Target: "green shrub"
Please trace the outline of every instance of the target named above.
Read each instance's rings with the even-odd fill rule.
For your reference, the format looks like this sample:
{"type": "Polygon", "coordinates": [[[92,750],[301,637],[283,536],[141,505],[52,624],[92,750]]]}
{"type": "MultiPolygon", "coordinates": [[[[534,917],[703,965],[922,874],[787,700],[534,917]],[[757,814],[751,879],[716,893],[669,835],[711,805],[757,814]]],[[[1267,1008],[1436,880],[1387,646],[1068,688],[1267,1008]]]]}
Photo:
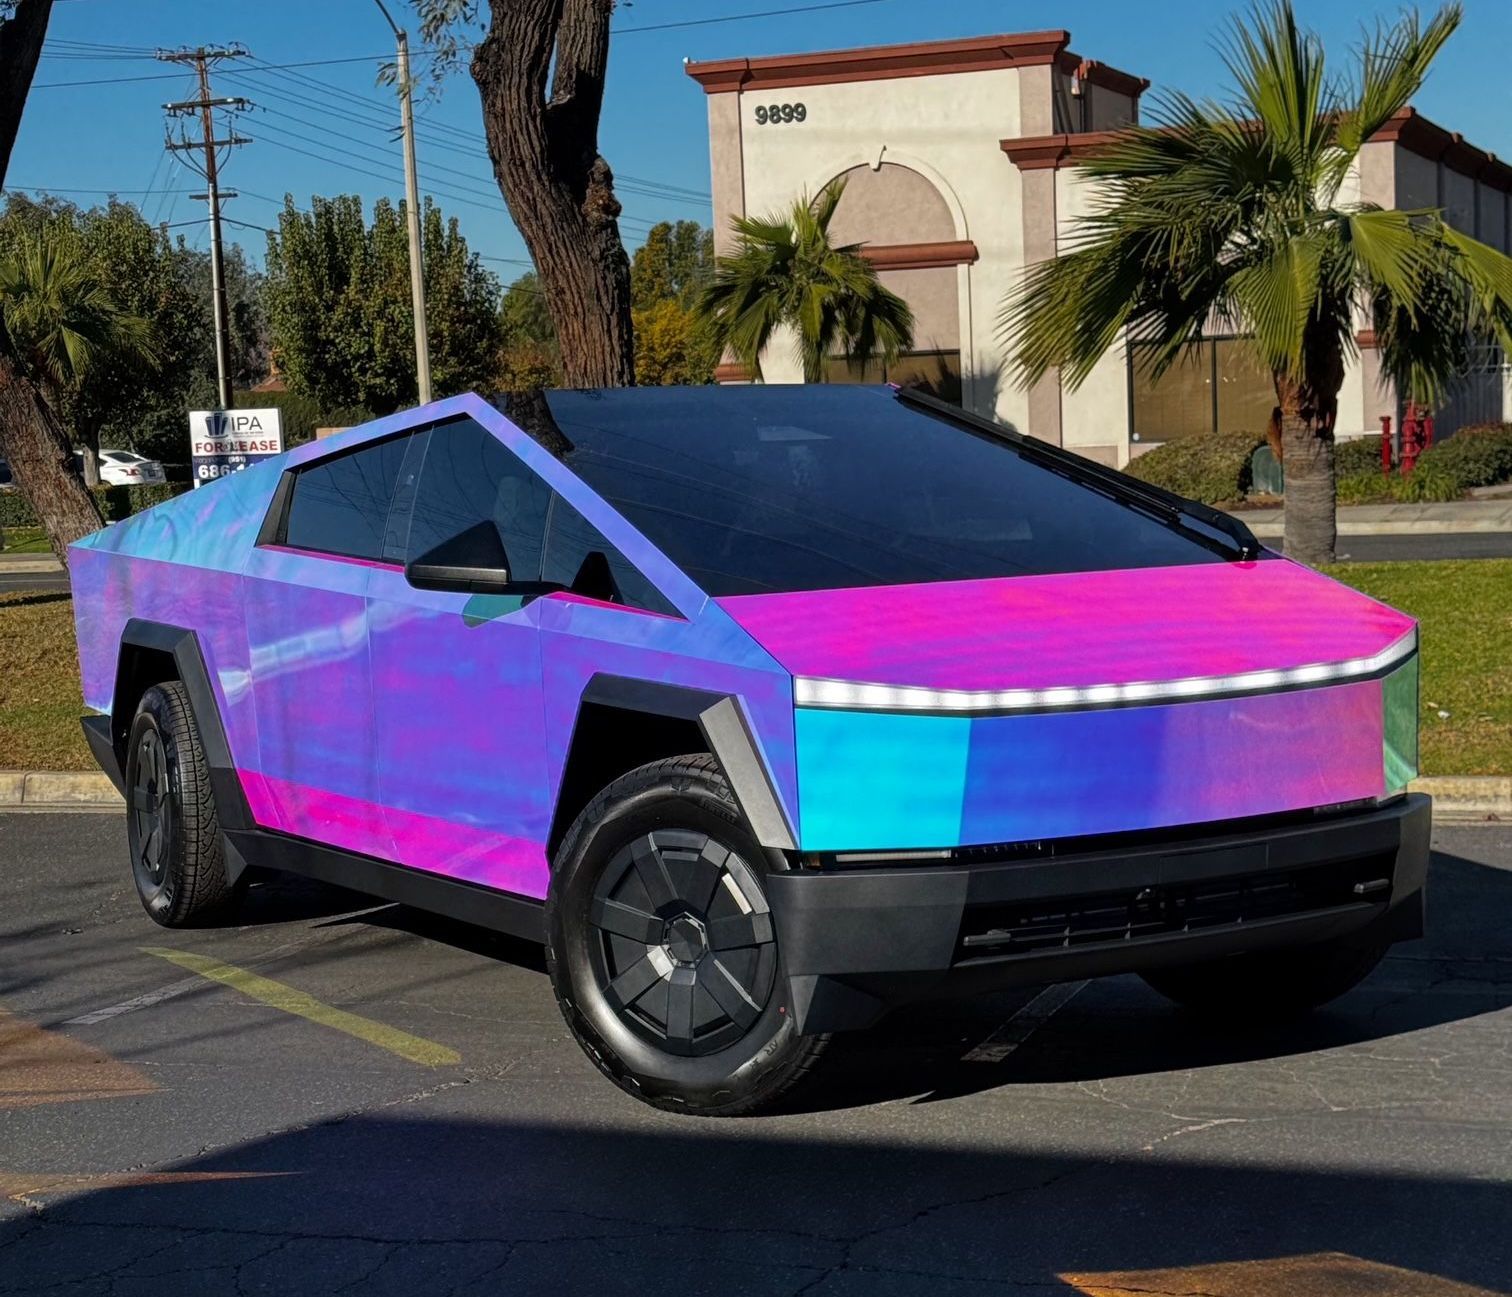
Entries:
{"type": "Polygon", "coordinates": [[[1380,470],[1381,438],[1377,435],[1336,442],[1335,450],[1335,473],[1340,480],[1373,471],[1377,477],[1382,476],[1380,470]]]}
{"type": "MultiPolygon", "coordinates": [[[[104,519],[108,522],[119,521],[178,495],[188,489],[187,484],[169,483],[161,485],[102,485],[93,489],[104,519]]],[[[19,492],[0,493],[0,527],[33,527],[41,525],[28,500],[19,492]]]]}
{"type": "Polygon", "coordinates": [[[1462,490],[1512,481],[1512,423],[1478,425],[1462,428],[1449,438],[1434,445],[1423,453],[1417,461],[1419,468],[1432,466],[1433,470],[1452,476],[1462,490]]]}
{"type": "Polygon", "coordinates": [[[1130,475],[1189,498],[1212,504],[1241,500],[1250,487],[1250,460],[1254,450],[1266,442],[1260,433],[1231,432],[1175,438],[1132,460],[1126,470],[1130,475]]]}
{"type": "Polygon", "coordinates": [[[1399,478],[1384,475],[1377,469],[1336,476],[1336,499],[1339,504],[1366,504],[1391,502],[1395,500],[1392,485],[1399,478]]]}

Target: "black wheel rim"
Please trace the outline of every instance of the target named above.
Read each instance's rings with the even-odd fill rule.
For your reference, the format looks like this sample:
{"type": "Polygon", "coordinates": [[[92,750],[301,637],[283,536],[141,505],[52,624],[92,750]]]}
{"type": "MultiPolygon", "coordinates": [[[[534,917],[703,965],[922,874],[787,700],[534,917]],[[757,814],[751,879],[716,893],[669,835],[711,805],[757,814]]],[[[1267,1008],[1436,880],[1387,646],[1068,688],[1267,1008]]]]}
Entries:
{"type": "Polygon", "coordinates": [[[704,833],[657,829],[626,844],[615,854],[595,886],[589,913],[592,960],[599,990],[619,1018],[638,1035],[677,1055],[700,1056],[728,1047],[746,1035],[766,1010],[775,980],[776,947],[770,911],[756,873],[737,854],[704,833]]]}
{"type": "Polygon", "coordinates": [[[159,733],[150,727],[143,730],[137,744],[133,783],[130,790],[133,837],[137,865],[141,873],[155,885],[162,886],[166,875],[169,852],[171,804],[169,794],[166,753],[159,733]]]}

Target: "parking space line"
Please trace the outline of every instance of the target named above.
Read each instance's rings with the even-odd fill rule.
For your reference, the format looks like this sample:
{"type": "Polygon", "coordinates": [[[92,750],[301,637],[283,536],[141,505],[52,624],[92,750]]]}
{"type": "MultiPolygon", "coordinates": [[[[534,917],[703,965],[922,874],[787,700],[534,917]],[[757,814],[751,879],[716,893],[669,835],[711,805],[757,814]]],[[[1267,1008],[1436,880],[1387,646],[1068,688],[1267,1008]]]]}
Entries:
{"type": "Polygon", "coordinates": [[[1047,987],[1023,1005],[997,1029],[964,1056],[961,1061],[971,1063],[999,1063],[1005,1060],[1040,1027],[1089,984],[1084,980],[1080,982],[1057,984],[1047,987]]]}
{"type": "Polygon", "coordinates": [[[461,1060],[460,1053],[448,1047],[326,1004],[295,988],[204,956],[184,951],[164,948],[143,948],[144,952],[166,960],[206,978],[226,985],[246,996],[283,1011],[363,1040],[413,1062],[432,1067],[458,1064],[461,1060]]]}
{"type": "Polygon", "coordinates": [[[86,1026],[105,1021],[125,1013],[157,1004],[203,986],[205,981],[198,975],[165,986],[123,1002],[84,1014],[64,1022],[62,1026],[86,1026]]]}

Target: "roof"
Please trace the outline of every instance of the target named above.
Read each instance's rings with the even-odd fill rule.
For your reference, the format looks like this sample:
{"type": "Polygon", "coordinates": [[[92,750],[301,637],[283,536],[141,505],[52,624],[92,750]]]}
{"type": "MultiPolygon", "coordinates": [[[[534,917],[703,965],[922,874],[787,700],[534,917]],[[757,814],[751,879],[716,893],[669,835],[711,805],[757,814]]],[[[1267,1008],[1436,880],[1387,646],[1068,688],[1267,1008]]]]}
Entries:
{"type": "MultiPolygon", "coordinates": [[[[1371,137],[1370,142],[1390,142],[1500,190],[1512,192],[1512,165],[1465,141],[1463,136],[1433,123],[1410,106],[1399,111],[1371,137]]],[[[1075,166],[1079,160],[1095,154],[1118,137],[1119,131],[1095,131],[1080,133],[1001,139],[1001,149],[1021,171],[1075,166]]]]}
{"type": "Polygon", "coordinates": [[[1033,32],[991,35],[969,38],[686,63],[684,70],[710,94],[766,88],[881,80],[928,75],[943,75],[1053,64],[1068,75],[1078,75],[1090,83],[1137,98],[1150,82],[1094,60],[1083,60],[1068,49],[1071,34],[1063,28],[1033,32]]]}

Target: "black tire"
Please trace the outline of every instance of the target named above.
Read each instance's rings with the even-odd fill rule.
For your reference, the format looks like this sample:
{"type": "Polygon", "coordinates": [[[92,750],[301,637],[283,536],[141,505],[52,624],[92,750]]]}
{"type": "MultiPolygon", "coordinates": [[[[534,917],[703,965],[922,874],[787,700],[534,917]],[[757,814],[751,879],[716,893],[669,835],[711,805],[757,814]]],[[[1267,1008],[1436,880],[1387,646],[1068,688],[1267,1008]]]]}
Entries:
{"type": "Polygon", "coordinates": [[[222,838],[208,768],[186,689],[174,680],[150,687],[139,702],[127,741],[125,773],[129,846],[134,880],[144,908],[154,921],[166,927],[198,926],[222,918],[233,905],[239,890],[228,881],[222,838]]]}
{"type": "Polygon", "coordinates": [[[1243,954],[1207,962],[1153,970],[1141,974],[1148,985],[1182,1007],[1216,1020],[1232,1020],[1239,1024],[1251,1021],[1277,1021],[1298,1016],[1339,997],[1363,981],[1376,967],[1392,943],[1377,928],[1371,928],[1326,943],[1243,954]]]}
{"type": "Polygon", "coordinates": [[[745,1115],[772,1106],[816,1064],[829,1037],[799,1035],[788,1010],[787,982],[764,890],[765,854],[746,824],[717,762],[709,755],[689,755],[651,763],[615,780],[577,817],[557,854],[546,905],[547,963],[560,1009],[584,1052],[621,1088],[655,1107],[709,1116],[745,1115]]]}

